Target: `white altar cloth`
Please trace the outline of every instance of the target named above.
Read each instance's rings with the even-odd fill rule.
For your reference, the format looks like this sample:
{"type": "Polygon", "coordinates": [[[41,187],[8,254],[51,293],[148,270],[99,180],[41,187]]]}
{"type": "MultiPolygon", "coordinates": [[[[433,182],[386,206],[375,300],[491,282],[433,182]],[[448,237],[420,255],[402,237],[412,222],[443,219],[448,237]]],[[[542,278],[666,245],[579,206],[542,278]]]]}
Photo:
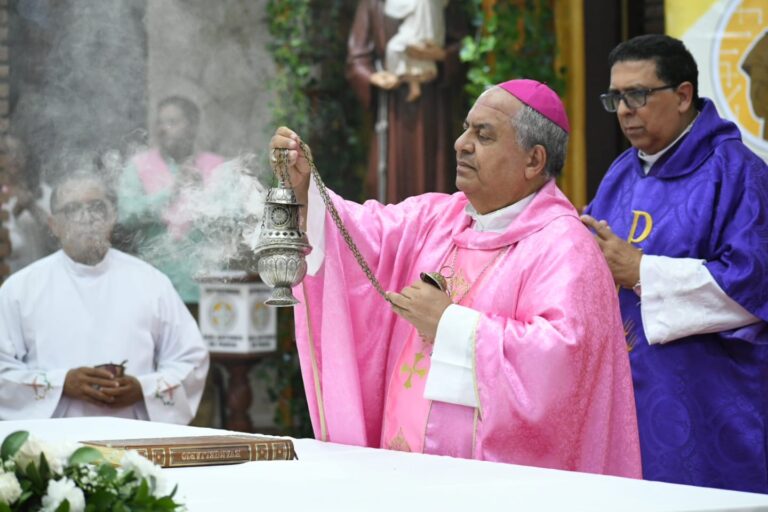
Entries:
{"type": "MultiPolygon", "coordinates": [[[[320,442],[312,439],[295,439],[298,461],[262,461],[236,465],[165,469],[168,478],[179,485],[178,497],[186,504],[190,512],[218,511],[388,511],[412,510],[450,512],[499,511],[587,511],[591,512],[642,511],[768,511],[768,495],[753,494],[596,475],[365,448],[320,442]]],[[[25,430],[44,441],[162,437],[232,433],[219,430],[114,418],[68,418],[43,420],[0,421],[0,440],[12,431],[25,430]]]]}

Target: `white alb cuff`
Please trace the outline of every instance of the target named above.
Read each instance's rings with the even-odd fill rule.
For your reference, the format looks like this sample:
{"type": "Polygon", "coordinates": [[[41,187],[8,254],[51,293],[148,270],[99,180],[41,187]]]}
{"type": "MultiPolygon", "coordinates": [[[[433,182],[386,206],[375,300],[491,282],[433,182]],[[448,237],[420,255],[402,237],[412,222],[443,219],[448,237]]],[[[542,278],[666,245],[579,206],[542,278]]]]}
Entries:
{"type": "Polygon", "coordinates": [[[318,272],[324,261],[324,257],[325,239],[324,235],[325,223],[325,206],[314,179],[310,178],[310,182],[308,196],[306,232],[308,240],[312,248],[311,252],[306,256],[307,270],[307,275],[314,276],[318,272]]]}
{"type": "Polygon", "coordinates": [[[435,342],[431,360],[431,364],[424,391],[424,397],[428,399],[472,407],[478,407],[474,384],[473,353],[476,327],[480,318],[480,313],[472,309],[454,304],[449,306],[444,312],[438,324],[435,342]]]}
{"type": "Polygon", "coordinates": [[[720,287],[704,264],[704,260],[689,258],[674,258],[662,256],[644,255],[641,260],[640,268],[641,296],[641,314],[644,331],[649,344],[660,344],[696,334],[711,333],[734,329],[760,321],[726,294],[720,287]]]}

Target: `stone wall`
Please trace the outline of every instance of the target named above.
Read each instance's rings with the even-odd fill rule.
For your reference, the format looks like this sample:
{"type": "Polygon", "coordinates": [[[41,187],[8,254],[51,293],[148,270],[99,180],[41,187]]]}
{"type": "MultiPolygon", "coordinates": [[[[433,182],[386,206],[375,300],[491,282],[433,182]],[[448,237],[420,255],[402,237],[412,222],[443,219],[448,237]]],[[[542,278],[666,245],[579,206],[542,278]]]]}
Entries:
{"type": "Polygon", "coordinates": [[[102,0],[78,0],[74,2],[10,0],[11,42],[10,115],[14,133],[20,137],[39,162],[42,179],[53,180],[84,160],[91,160],[96,153],[112,149],[121,149],[134,132],[144,130],[146,123],[146,67],[145,0],[106,2],[102,0]]]}
{"type": "MultiPolygon", "coordinates": [[[[0,136],[6,134],[9,128],[9,59],[8,36],[8,0],[0,0],[0,136]]],[[[4,281],[10,270],[3,260],[10,250],[10,245],[7,238],[7,232],[3,226],[8,214],[0,208],[0,284],[4,281]]],[[[5,169],[4,155],[0,153],[0,186],[4,181],[3,176],[5,169]]],[[[7,199],[0,189],[0,207],[7,199]]]]}
{"type": "Polygon", "coordinates": [[[268,33],[265,21],[266,0],[167,0],[160,2],[147,2],[146,27],[148,39],[148,116],[151,135],[157,102],[168,95],[181,94],[194,100],[202,109],[202,121],[198,141],[200,149],[214,151],[229,157],[245,152],[263,151],[267,146],[271,130],[269,109],[270,97],[266,82],[273,72],[272,60],[266,49],[268,33]]]}

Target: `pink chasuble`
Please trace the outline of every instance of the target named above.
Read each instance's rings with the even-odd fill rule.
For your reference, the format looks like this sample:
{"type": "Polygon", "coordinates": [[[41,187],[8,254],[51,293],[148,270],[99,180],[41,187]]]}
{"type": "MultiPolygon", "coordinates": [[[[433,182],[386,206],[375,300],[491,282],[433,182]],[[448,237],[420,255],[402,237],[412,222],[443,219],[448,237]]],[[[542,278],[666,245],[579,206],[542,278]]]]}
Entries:
{"type": "MultiPolygon", "coordinates": [[[[152,149],[135,156],[133,160],[137,168],[138,176],[147,195],[154,195],[162,193],[171,193],[174,187],[177,176],[170,168],[158,149],[152,149]]],[[[191,225],[188,211],[190,204],[189,190],[185,189],[180,191],[177,197],[173,199],[162,213],[162,217],[168,228],[168,231],[174,239],[181,239],[187,232],[191,225]]],[[[203,187],[209,186],[215,169],[225,161],[222,156],[207,152],[201,152],[196,154],[193,166],[200,173],[203,187]]]]}
{"type": "Polygon", "coordinates": [[[394,206],[369,201],[361,205],[331,195],[345,225],[385,290],[399,291],[419,279],[419,272],[439,271],[459,246],[458,267],[465,271],[483,269],[484,263],[465,264],[465,254],[488,255],[503,251],[467,301],[480,314],[473,343],[476,408],[423,399],[423,379],[417,374],[410,376],[416,407],[392,402],[390,381],[400,381],[401,391],[408,376],[401,371],[406,363],[417,370],[429,368],[425,357],[413,365],[420,341],[409,323],[393,313],[390,305],[376,294],[329,217],[325,221],[325,254],[320,271],[293,290],[301,303],[295,309],[296,337],[310,414],[318,439],[372,447],[388,446],[401,428],[415,446],[414,451],[552,468],[634,477],[640,477],[640,455],[629,362],[613,279],[594,237],[581,223],[577,212],[552,181],[545,185],[503,233],[475,232],[466,213],[467,199],[461,192],[453,195],[429,194],[410,198],[394,206]],[[407,425],[392,425],[391,419],[409,418],[407,425]],[[404,413],[390,411],[403,406],[404,413]]]}
{"type": "MultiPolygon", "coordinates": [[[[433,341],[424,341],[415,329],[411,329],[389,382],[383,421],[381,446],[392,450],[433,453],[468,458],[472,458],[473,426],[475,421],[460,421],[453,424],[461,433],[453,432],[448,448],[435,452],[425,441],[432,402],[424,397],[424,390],[430,367],[433,341]]],[[[487,251],[462,249],[455,247],[449,262],[445,262],[441,273],[446,274],[449,294],[455,304],[471,307],[472,297],[482,286],[482,281],[492,274],[494,263],[505,249],[487,251]]],[[[464,406],[456,406],[462,415],[470,417],[474,415],[474,409],[464,406]]]]}

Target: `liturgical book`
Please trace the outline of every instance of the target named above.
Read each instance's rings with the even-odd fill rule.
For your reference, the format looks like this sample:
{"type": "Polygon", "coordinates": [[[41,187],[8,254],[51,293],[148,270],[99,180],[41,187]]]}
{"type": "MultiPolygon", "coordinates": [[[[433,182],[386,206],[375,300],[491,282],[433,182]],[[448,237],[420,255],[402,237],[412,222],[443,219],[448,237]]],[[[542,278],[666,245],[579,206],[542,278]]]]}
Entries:
{"type": "Polygon", "coordinates": [[[134,450],[161,467],[183,467],[228,464],[233,464],[251,461],[272,460],[292,460],[297,458],[292,441],[285,438],[243,435],[224,435],[112,440],[81,441],[86,445],[92,446],[101,451],[107,461],[115,465],[119,464],[125,450],[134,450]]]}

